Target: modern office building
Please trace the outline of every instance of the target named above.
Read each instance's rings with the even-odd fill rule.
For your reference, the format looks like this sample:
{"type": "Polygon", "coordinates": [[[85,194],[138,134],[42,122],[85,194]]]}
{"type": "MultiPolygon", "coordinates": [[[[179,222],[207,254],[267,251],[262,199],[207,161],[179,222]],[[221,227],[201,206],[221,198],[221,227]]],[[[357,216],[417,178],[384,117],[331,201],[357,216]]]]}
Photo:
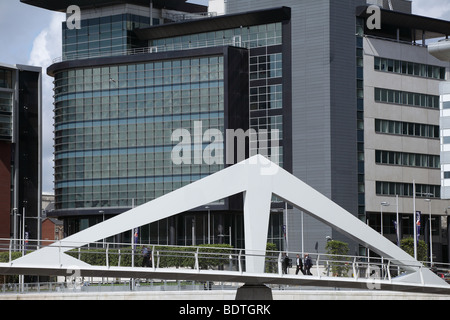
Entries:
{"type": "MultiPolygon", "coordinates": [[[[400,239],[413,236],[413,211],[420,211],[420,239],[425,240],[429,249],[432,247],[433,261],[448,261],[449,257],[447,208],[450,203],[442,197],[440,182],[440,132],[439,109],[439,86],[448,79],[449,63],[437,59],[428,53],[427,44],[441,38],[445,38],[450,32],[450,22],[412,15],[410,7],[405,6],[402,11],[383,10],[381,30],[365,30],[359,64],[364,67],[360,86],[364,91],[357,94],[365,98],[359,102],[364,106],[359,111],[358,123],[364,137],[364,154],[359,155],[360,160],[364,156],[365,177],[364,186],[360,185],[360,192],[365,191],[365,207],[368,223],[396,243],[397,239],[397,229],[394,225],[398,224],[398,235],[400,239]],[[430,247],[430,233],[433,243],[430,247]]],[[[363,8],[356,13],[363,18],[368,15],[363,8]]],[[[397,3],[393,1],[394,9],[397,3]]]]}
{"type": "MultiPolygon", "coordinates": [[[[426,42],[450,34],[450,22],[412,15],[409,0],[380,1],[380,29],[374,29],[367,22],[373,14],[365,0],[331,1],[266,0],[252,1],[241,0],[211,1],[215,8],[224,8],[225,15],[208,12],[206,7],[188,4],[184,1],[127,1],[81,2],[81,29],[70,29],[63,23],[63,57],[47,69],[55,79],[55,183],[56,199],[54,215],[64,219],[66,232],[70,234],[222,169],[230,161],[219,161],[215,152],[229,154],[233,150],[225,130],[251,129],[249,134],[270,131],[269,136],[259,135],[258,144],[250,143],[250,152],[278,151],[280,165],[394,241],[396,237],[393,221],[398,209],[401,238],[412,234],[412,214],[415,209],[422,212],[423,223],[431,205],[434,255],[438,260],[448,260],[448,243],[445,210],[450,203],[440,199],[439,102],[439,84],[448,78],[449,64],[436,59],[427,53],[426,42]],[[413,185],[416,189],[416,206],[413,205],[413,185]],[[174,154],[185,161],[173,161],[174,154]]],[[[228,243],[242,247],[242,202],[239,195],[140,229],[140,241],[175,244],[228,243]]],[[[288,250],[323,251],[328,238],[347,241],[335,230],[274,198],[269,240],[288,250]]],[[[21,1],[55,11],[66,11],[70,1],[21,1]]],[[[350,242],[351,253],[364,254],[364,248],[350,242]]],[[[130,233],[122,239],[129,241],[130,233]]],[[[422,227],[422,238],[427,237],[422,227]]]]}
{"type": "Polygon", "coordinates": [[[39,219],[41,211],[41,83],[42,72],[41,68],[22,65],[13,65],[0,64],[0,190],[0,239],[17,238],[24,237],[24,231],[28,233],[29,239],[35,239],[39,237],[39,219]]]}

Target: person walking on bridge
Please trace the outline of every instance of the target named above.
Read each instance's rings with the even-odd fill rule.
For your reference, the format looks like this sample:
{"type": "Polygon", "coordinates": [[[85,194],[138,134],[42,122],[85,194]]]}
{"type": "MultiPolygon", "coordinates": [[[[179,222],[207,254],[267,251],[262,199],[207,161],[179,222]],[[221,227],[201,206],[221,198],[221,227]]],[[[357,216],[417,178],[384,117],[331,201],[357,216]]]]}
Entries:
{"type": "Polygon", "coordinates": [[[301,258],[299,254],[297,254],[296,257],[296,274],[297,276],[300,270],[304,276],[305,272],[303,268],[303,263],[301,258]]]}

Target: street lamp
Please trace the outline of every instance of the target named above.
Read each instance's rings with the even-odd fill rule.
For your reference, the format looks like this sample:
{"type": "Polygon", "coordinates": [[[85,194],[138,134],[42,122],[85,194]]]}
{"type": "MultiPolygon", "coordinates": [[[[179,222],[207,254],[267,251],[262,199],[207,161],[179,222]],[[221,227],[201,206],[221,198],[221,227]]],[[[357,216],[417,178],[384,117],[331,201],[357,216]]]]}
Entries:
{"type": "MultiPolygon", "coordinates": [[[[382,237],[384,235],[383,228],[383,206],[387,206],[386,207],[390,205],[390,203],[386,202],[381,202],[380,205],[381,221],[381,233],[382,237]]],[[[384,258],[382,255],[381,260],[382,266],[384,266],[384,258]]],[[[383,276],[384,269],[382,269],[382,274],[383,276]]]]}
{"type": "Polygon", "coordinates": [[[386,202],[381,202],[380,205],[381,221],[381,235],[384,235],[383,230],[383,206],[387,206],[386,207],[390,205],[390,203],[386,202]]]}
{"type": "MultiPolygon", "coordinates": [[[[102,214],[102,220],[104,223],[105,219],[105,215],[103,210],[101,210],[100,209],[99,214],[102,214]]],[[[103,242],[103,248],[105,248],[105,244],[106,240],[104,237],[103,242]]],[[[132,237],[133,239],[133,234],[132,237]]]]}
{"type": "Polygon", "coordinates": [[[431,267],[433,264],[433,259],[432,242],[432,223],[431,206],[431,200],[432,199],[428,198],[424,200],[427,202],[428,202],[429,208],[429,227],[430,231],[429,234],[430,252],[430,259],[431,267]]]}
{"type": "Polygon", "coordinates": [[[432,251],[432,229],[431,222],[432,224],[431,209],[431,197],[435,197],[433,193],[421,193],[422,196],[426,196],[427,197],[425,200],[429,205],[429,219],[430,237],[430,260],[431,264],[433,264],[432,251]]]}
{"type": "Polygon", "coordinates": [[[208,244],[211,244],[210,239],[211,239],[210,236],[211,238],[210,227],[210,208],[209,206],[205,206],[205,209],[209,210],[208,211],[208,233],[207,231],[208,235],[208,244]]]}

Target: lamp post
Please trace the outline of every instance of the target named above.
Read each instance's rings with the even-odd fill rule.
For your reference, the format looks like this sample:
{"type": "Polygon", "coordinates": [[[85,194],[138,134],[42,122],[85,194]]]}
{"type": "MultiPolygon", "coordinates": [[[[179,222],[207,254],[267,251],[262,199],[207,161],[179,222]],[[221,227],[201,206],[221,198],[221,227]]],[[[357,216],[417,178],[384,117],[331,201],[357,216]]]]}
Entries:
{"type": "Polygon", "coordinates": [[[414,242],[413,240],[414,248],[414,259],[418,260],[417,259],[417,218],[416,207],[415,203],[416,193],[415,180],[413,180],[413,233],[414,237],[413,235],[414,242]]]}
{"type": "Polygon", "coordinates": [[[384,235],[383,228],[383,206],[387,206],[386,207],[390,205],[390,203],[386,202],[381,202],[380,205],[381,221],[381,235],[384,235]]]}
{"type": "Polygon", "coordinates": [[[429,230],[430,228],[429,234],[430,252],[430,259],[431,267],[433,264],[433,258],[432,241],[432,223],[431,206],[431,198],[428,198],[424,200],[427,202],[428,202],[429,210],[429,230]]]}
{"type": "Polygon", "coordinates": [[[205,206],[205,209],[209,210],[208,211],[208,232],[207,230],[208,238],[208,244],[211,244],[210,239],[211,234],[210,231],[210,208],[209,206],[205,206]]]}
{"type": "MultiPolygon", "coordinates": [[[[386,202],[381,202],[380,204],[381,222],[381,235],[384,236],[383,227],[383,206],[387,206],[386,207],[390,205],[390,203],[386,202]]],[[[382,255],[381,259],[382,267],[382,275],[384,275],[384,258],[382,255]]]]}
{"type": "Polygon", "coordinates": [[[17,208],[13,208],[13,232],[14,246],[14,250],[18,249],[17,248],[17,222],[18,210],[17,208]]]}
{"type": "Polygon", "coordinates": [[[432,227],[431,222],[432,224],[431,207],[431,197],[435,197],[433,193],[421,193],[422,196],[426,196],[427,197],[424,201],[428,202],[429,208],[429,221],[430,235],[429,233],[430,241],[430,263],[433,264],[432,251],[432,227]]]}
{"type": "MultiPolygon", "coordinates": [[[[102,220],[104,223],[105,219],[105,215],[103,210],[100,210],[99,213],[102,214],[102,220]]],[[[103,248],[105,248],[105,245],[106,239],[103,239],[103,248]]]]}

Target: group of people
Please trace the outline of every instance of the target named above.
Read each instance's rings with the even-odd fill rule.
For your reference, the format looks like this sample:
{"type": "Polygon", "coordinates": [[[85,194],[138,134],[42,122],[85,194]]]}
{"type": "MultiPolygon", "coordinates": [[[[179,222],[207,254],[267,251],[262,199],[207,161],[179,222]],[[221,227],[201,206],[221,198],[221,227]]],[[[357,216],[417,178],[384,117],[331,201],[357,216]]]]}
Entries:
{"type": "MultiPolygon", "coordinates": [[[[313,264],[311,259],[308,254],[304,254],[304,259],[301,258],[299,254],[297,254],[296,257],[296,275],[298,275],[299,271],[301,271],[303,275],[312,275],[311,271],[309,270],[312,268],[313,264]]],[[[288,273],[288,268],[290,265],[290,261],[289,257],[285,254],[284,253],[284,258],[282,262],[283,266],[283,273],[286,274],[288,273]]]]}

